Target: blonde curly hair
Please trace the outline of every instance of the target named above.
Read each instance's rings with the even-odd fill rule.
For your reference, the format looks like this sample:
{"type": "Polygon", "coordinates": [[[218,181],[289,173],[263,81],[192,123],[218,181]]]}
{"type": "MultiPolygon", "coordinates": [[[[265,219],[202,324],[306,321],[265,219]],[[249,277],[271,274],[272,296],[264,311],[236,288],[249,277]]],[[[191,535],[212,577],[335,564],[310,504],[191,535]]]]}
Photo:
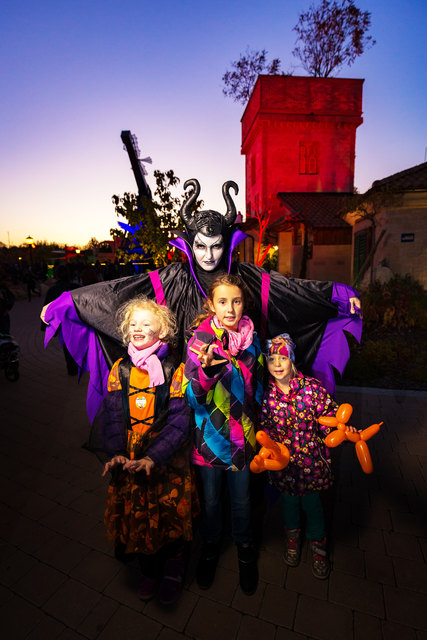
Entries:
{"type": "Polygon", "coordinates": [[[123,304],[119,308],[116,315],[118,331],[124,345],[127,346],[129,342],[129,328],[131,315],[136,309],[147,310],[154,314],[160,322],[161,332],[165,334],[162,340],[167,343],[173,346],[176,342],[177,326],[175,314],[171,310],[164,306],[158,304],[152,300],[144,296],[138,296],[123,304]]]}

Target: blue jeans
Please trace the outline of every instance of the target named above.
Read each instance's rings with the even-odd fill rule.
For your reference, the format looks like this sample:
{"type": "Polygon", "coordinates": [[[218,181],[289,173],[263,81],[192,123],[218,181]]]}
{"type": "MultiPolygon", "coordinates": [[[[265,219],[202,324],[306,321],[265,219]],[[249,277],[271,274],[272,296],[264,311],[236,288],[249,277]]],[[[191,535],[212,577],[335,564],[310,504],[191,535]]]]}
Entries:
{"type": "Polygon", "coordinates": [[[200,528],[201,535],[205,541],[215,543],[220,541],[222,534],[222,514],[221,493],[222,481],[225,474],[227,482],[231,506],[231,512],[232,536],[235,543],[246,544],[252,542],[251,511],[250,493],[249,488],[250,472],[249,466],[241,471],[226,471],[219,468],[199,467],[203,495],[200,528]]]}
{"type": "Polygon", "coordinates": [[[306,536],[308,540],[322,541],[325,536],[325,528],[324,513],[319,490],[302,496],[295,496],[281,493],[281,503],[286,529],[300,529],[300,509],[302,508],[306,516],[306,536]]]}

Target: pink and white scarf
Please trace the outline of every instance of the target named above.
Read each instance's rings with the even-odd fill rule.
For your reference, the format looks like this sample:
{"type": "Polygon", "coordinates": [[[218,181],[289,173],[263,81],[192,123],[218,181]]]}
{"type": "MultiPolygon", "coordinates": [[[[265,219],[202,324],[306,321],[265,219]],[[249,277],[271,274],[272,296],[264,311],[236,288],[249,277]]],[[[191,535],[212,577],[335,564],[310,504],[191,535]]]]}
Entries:
{"type": "Polygon", "coordinates": [[[237,331],[232,331],[226,328],[219,320],[216,315],[213,318],[214,326],[219,329],[222,328],[228,332],[229,348],[230,355],[236,356],[239,351],[247,349],[251,345],[253,341],[254,325],[251,319],[247,316],[243,315],[239,322],[238,329],[237,331]]]}
{"type": "Polygon", "coordinates": [[[153,387],[158,386],[164,383],[164,375],[161,363],[156,353],[161,346],[165,344],[162,340],[158,340],[152,345],[144,349],[138,349],[130,342],[128,346],[128,353],[134,366],[140,369],[146,370],[149,376],[150,386],[153,387]]]}

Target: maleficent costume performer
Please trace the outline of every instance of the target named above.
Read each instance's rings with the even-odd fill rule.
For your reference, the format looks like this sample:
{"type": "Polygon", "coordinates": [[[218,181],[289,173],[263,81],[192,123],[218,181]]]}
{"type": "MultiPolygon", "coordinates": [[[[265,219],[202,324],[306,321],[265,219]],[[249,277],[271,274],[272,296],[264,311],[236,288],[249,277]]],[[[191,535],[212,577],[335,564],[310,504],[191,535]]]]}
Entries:
{"type": "Polygon", "coordinates": [[[238,189],[236,182],[228,181],[223,186],[223,194],[227,207],[226,216],[212,210],[191,212],[200,192],[200,185],[194,178],[184,184],[184,189],[191,187],[181,210],[181,217],[185,226],[185,233],[175,231],[177,237],[169,243],[184,252],[188,259],[185,263],[178,262],[148,273],[95,284],[65,293],[49,305],[44,319],[48,326],[46,332],[46,343],[59,331],[66,346],[83,371],[91,371],[87,403],[89,419],[93,419],[105,393],[109,368],[124,353],[116,329],[115,313],[120,305],[135,296],[144,295],[166,305],[176,313],[179,327],[180,350],[184,353],[184,335],[193,320],[201,311],[210,283],[220,272],[231,272],[241,276],[251,292],[255,306],[253,319],[261,340],[288,331],[296,345],[296,365],[298,369],[321,380],[330,392],[334,392],[334,376],[331,365],[341,373],[350,355],[344,331],[349,331],[360,341],[362,322],[358,315],[350,313],[350,298],[359,296],[356,291],[347,285],[288,278],[275,271],[269,273],[250,263],[231,262],[232,251],[247,236],[235,226],[236,208],[229,192],[231,187],[237,195],[238,189]],[[210,252],[207,259],[200,258],[200,250],[204,245],[210,252]],[[213,255],[212,243],[216,246],[216,259],[213,255]]]}

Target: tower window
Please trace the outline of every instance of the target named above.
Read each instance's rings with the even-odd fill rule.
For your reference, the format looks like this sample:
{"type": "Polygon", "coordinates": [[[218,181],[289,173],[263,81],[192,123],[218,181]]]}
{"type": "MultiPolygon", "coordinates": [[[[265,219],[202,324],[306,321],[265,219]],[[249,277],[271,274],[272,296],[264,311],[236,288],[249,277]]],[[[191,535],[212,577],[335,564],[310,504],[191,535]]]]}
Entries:
{"type": "Polygon", "coordinates": [[[319,173],[319,144],[316,142],[300,142],[299,153],[299,174],[314,175],[319,173]]]}

